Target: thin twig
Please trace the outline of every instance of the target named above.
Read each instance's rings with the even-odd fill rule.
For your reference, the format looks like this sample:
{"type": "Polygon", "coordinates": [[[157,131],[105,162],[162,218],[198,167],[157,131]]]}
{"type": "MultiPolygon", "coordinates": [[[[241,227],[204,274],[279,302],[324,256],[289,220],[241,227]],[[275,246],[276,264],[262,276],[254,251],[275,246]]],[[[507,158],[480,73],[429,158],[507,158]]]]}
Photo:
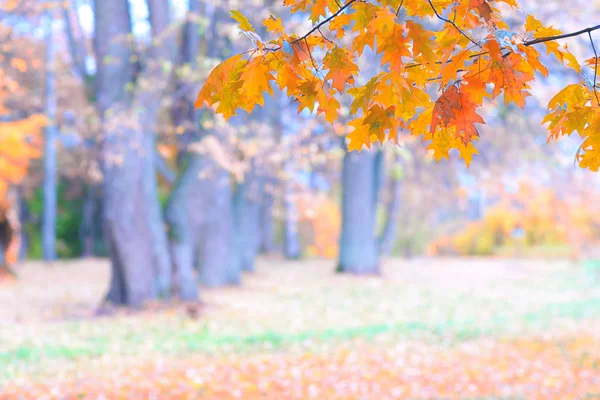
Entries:
{"type": "Polygon", "coordinates": [[[320,29],[318,29],[318,31],[321,35],[323,39],[331,43],[332,44],[336,44],[333,41],[326,37],[320,29]]]}
{"type": "Polygon", "coordinates": [[[303,36],[292,41],[291,44],[304,40],[313,33],[336,17],[352,4],[358,0],[350,0],[346,3],[338,10],[330,16],[316,25],[309,31],[304,35],[303,36]]]}
{"type": "Polygon", "coordinates": [[[400,12],[403,5],[404,0],[402,0],[396,12],[396,17],[398,17],[400,12]]]}
{"type": "Polygon", "coordinates": [[[577,36],[585,33],[589,33],[596,30],[600,29],[600,24],[595,26],[586,28],[575,32],[557,35],[545,37],[542,37],[527,41],[523,42],[523,46],[529,46],[540,43],[556,40],[577,36]]]}
{"type": "Polygon", "coordinates": [[[428,0],[428,2],[438,19],[450,24],[460,33],[471,42],[477,46],[481,48],[481,45],[479,44],[470,37],[452,21],[448,19],[441,16],[433,4],[431,0],[428,0]]]}
{"type": "Polygon", "coordinates": [[[598,66],[598,56],[593,39],[591,33],[591,31],[588,31],[588,34],[592,48],[594,52],[595,58],[595,66],[594,71],[593,88],[597,103],[600,108],[600,100],[597,92],[596,85],[598,66]]]}

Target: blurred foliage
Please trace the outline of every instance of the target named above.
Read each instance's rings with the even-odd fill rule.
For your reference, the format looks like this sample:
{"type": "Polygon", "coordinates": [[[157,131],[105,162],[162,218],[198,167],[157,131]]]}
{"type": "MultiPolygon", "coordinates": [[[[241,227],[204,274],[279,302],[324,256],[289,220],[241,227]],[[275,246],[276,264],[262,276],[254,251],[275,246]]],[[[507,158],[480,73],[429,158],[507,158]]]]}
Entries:
{"type": "MultiPolygon", "coordinates": [[[[80,232],[80,227],[82,216],[83,197],[80,195],[73,195],[67,191],[72,189],[72,183],[62,180],[58,186],[58,207],[56,231],[57,241],[57,255],[61,258],[73,258],[81,255],[82,247],[80,232]]],[[[29,242],[28,257],[32,259],[42,259],[41,225],[43,210],[43,188],[37,188],[28,203],[29,210],[31,215],[31,220],[26,226],[26,231],[29,236],[29,242]]]]}
{"type": "Polygon", "coordinates": [[[589,244],[600,240],[600,223],[596,209],[582,206],[581,202],[573,196],[566,199],[555,191],[545,188],[536,188],[530,185],[522,185],[514,195],[505,193],[499,203],[487,210],[481,220],[471,222],[452,234],[439,237],[430,244],[428,252],[433,255],[465,255],[484,256],[495,255],[540,256],[547,252],[547,255],[581,255],[587,258],[589,244]],[[531,251],[536,248],[540,251],[531,251]]]}

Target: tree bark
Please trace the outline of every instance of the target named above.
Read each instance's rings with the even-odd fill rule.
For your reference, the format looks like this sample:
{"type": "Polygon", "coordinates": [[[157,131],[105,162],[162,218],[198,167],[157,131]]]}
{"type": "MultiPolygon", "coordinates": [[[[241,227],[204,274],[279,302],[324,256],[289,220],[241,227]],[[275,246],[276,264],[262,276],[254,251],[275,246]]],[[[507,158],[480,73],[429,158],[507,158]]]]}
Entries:
{"type": "Polygon", "coordinates": [[[48,12],[44,17],[44,25],[46,36],[46,65],[45,114],[49,120],[49,124],[45,129],[44,168],[43,200],[42,239],[43,256],[45,261],[54,261],[56,258],[56,230],[57,208],[57,158],[56,139],[57,135],[56,120],[56,82],[54,70],[55,46],[52,31],[52,18],[48,12]]]}
{"type": "Polygon", "coordinates": [[[376,172],[374,153],[364,150],[360,152],[346,152],[343,162],[342,181],[342,220],[338,272],[352,273],[361,275],[366,274],[379,274],[379,262],[376,235],[374,204],[376,197],[374,180],[376,172]]]}
{"type": "Polygon", "coordinates": [[[169,35],[164,35],[169,19],[167,0],[148,0],[153,38],[160,40],[153,46],[144,74],[138,78],[136,97],[132,99],[126,89],[134,77],[133,67],[129,62],[131,55],[130,45],[125,40],[132,31],[127,0],[104,0],[95,4],[95,19],[97,32],[95,42],[98,65],[98,71],[96,80],[98,105],[104,128],[104,140],[102,145],[104,230],[112,264],[112,279],[107,298],[112,303],[138,307],[148,300],[170,296],[171,286],[171,268],[166,235],[158,197],[156,180],[154,131],[157,115],[165,88],[164,64],[172,61],[175,47],[169,35]]]}

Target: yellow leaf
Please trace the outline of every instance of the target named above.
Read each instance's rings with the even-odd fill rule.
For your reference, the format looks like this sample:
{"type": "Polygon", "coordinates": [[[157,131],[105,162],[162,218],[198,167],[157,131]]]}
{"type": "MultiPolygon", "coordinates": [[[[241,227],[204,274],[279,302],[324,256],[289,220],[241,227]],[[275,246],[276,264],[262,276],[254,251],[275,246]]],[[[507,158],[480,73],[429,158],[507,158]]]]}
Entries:
{"type": "Polygon", "coordinates": [[[249,31],[254,32],[254,28],[253,27],[249,21],[240,11],[236,10],[231,10],[231,15],[233,19],[239,23],[239,28],[243,30],[244,31],[249,31]]]}

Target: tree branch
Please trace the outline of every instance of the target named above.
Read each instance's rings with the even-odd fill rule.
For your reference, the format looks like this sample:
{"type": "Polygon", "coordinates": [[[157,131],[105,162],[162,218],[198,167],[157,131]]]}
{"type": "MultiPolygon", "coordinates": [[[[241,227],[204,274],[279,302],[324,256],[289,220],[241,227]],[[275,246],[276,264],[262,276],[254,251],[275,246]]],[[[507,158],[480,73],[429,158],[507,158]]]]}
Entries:
{"type": "Polygon", "coordinates": [[[346,9],[358,0],[350,0],[342,6],[337,11],[327,18],[316,25],[309,31],[303,36],[292,41],[291,44],[293,44],[304,40],[313,33],[321,28],[321,27],[329,22],[340,14],[346,9]]]}
{"type": "Polygon", "coordinates": [[[532,40],[522,42],[524,46],[530,46],[535,44],[567,38],[577,36],[586,33],[590,33],[593,31],[600,29],[600,25],[595,26],[586,28],[575,32],[558,35],[537,38],[532,40]]]}
{"type": "Polygon", "coordinates": [[[428,2],[438,19],[450,24],[460,33],[471,42],[475,45],[481,48],[481,45],[475,41],[470,37],[452,21],[446,18],[442,17],[434,6],[431,0],[428,0],[428,2]]]}
{"type": "Polygon", "coordinates": [[[596,85],[598,66],[598,56],[593,39],[591,33],[591,31],[588,31],[588,35],[590,40],[591,45],[595,55],[595,62],[594,75],[593,86],[594,94],[596,98],[598,106],[600,107],[600,100],[597,91],[596,85]]]}

